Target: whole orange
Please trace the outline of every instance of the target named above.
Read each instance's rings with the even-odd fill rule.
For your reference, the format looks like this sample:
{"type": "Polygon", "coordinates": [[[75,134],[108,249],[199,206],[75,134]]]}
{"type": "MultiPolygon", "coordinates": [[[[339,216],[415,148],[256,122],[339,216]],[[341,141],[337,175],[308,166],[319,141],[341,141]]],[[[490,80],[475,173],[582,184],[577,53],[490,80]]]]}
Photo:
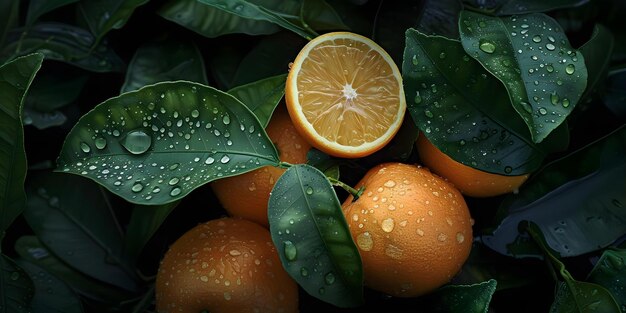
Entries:
{"type": "Polygon", "coordinates": [[[417,147],[420,158],[425,166],[432,170],[435,173],[445,178],[452,183],[465,195],[473,197],[488,197],[500,195],[512,192],[517,189],[528,179],[529,175],[508,176],[489,173],[472,168],[454,160],[440,150],[435,146],[424,136],[420,135],[417,141],[417,147]]]}
{"type": "Polygon", "coordinates": [[[278,255],[272,243],[269,231],[257,224],[242,219],[222,218],[198,225],[179,238],[170,248],[161,262],[156,281],[156,301],[157,311],[161,313],[183,312],[188,313],[197,313],[205,310],[212,313],[237,312],[298,312],[298,287],[283,269],[278,255]]]}
{"type": "MultiPolygon", "coordinates": [[[[211,183],[211,187],[225,210],[232,216],[241,217],[268,227],[267,209],[270,193],[277,179],[284,173],[285,169],[267,166],[247,173],[218,180],[211,183]]],[[[311,147],[296,131],[285,108],[282,104],[274,113],[266,129],[267,134],[277,148],[281,161],[296,164],[307,162],[307,153],[311,147]]]]}
{"type": "Polygon", "coordinates": [[[365,190],[362,196],[354,202],[352,195],[343,203],[342,207],[353,238],[357,245],[362,259],[365,284],[371,288],[399,297],[411,297],[425,294],[445,284],[458,272],[469,255],[472,243],[472,222],[468,208],[461,194],[449,183],[422,167],[398,163],[387,163],[371,168],[355,188],[364,186],[365,190]]]}

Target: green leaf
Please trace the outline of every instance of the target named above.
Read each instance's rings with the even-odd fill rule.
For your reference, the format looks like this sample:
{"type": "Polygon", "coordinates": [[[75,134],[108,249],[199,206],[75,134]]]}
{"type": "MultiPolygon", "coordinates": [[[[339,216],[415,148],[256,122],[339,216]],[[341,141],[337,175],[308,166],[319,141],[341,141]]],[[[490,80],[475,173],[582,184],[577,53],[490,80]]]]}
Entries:
{"type": "MultiPolygon", "coordinates": [[[[333,7],[323,0],[302,0],[299,10],[299,18],[298,22],[303,25],[310,27],[315,30],[331,30],[335,31],[340,30],[349,30],[348,26],[345,25],[333,7]]],[[[289,3],[289,1],[282,1],[284,4],[289,3]]]]}
{"type": "Polygon", "coordinates": [[[15,251],[24,259],[40,267],[56,277],[62,280],[75,291],[83,296],[90,299],[107,303],[118,303],[128,297],[127,294],[112,286],[85,275],[70,267],[51,252],[34,236],[23,236],[18,239],[15,244],[15,251]]]}
{"type": "Polygon", "coordinates": [[[467,0],[472,6],[479,7],[486,11],[492,12],[498,15],[510,15],[543,12],[572,7],[580,6],[586,3],[590,2],[590,0],[552,0],[548,1],[540,0],[526,0],[522,1],[516,0],[503,0],[489,1],[487,2],[479,0],[467,0]],[[484,7],[484,3],[488,3],[488,7],[484,7]]]}
{"type": "Polygon", "coordinates": [[[29,28],[17,29],[9,33],[7,37],[7,43],[0,53],[0,60],[5,59],[9,59],[16,55],[24,55],[35,52],[43,53],[47,59],[58,61],[65,62],[86,70],[94,72],[120,72],[124,70],[125,65],[118,55],[105,44],[100,44],[92,49],[95,43],[95,39],[88,31],[74,26],[58,23],[38,23],[29,28]]]}
{"type": "Polygon", "coordinates": [[[39,313],[78,313],[83,312],[82,305],[77,295],[63,282],[45,270],[34,264],[19,258],[16,263],[26,272],[34,284],[35,292],[30,305],[32,312],[39,313]]]}
{"type": "Polygon", "coordinates": [[[549,16],[542,14],[533,14],[501,18],[491,17],[463,10],[460,17],[459,26],[463,47],[467,53],[482,64],[487,70],[501,81],[507,89],[512,105],[528,126],[534,142],[541,142],[566,119],[580,99],[586,87],[587,79],[587,71],[583,55],[578,51],[572,48],[559,24],[549,16]]]}
{"type": "Polygon", "coordinates": [[[606,93],[604,100],[606,107],[611,111],[619,118],[623,121],[626,120],[626,67],[622,67],[611,71],[608,75],[606,86],[606,93]]]}
{"type": "Polygon", "coordinates": [[[439,289],[431,297],[435,299],[428,309],[429,312],[464,313],[487,313],[489,310],[489,306],[492,296],[496,290],[497,280],[491,279],[487,281],[470,285],[449,285],[439,289]]]}
{"type": "Polygon", "coordinates": [[[89,27],[92,34],[96,37],[95,42],[99,43],[103,36],[113,29],[119,29],[124,26],[136,8],[148,2],[150,0],[85,0],[80,2],[79,6],[79,10],[89,27]]]}
{"type": "Polygon", "coordinates": [[[315,297],[340,307],[356,307],[363,302],[362,275],[362,267],[359,253],[352,239],[339,202],[333,188],[322,172],[308,165],[296,165],[289,168],[277,181],[270,196],[268,211],[272,239],[279,252],[283,266],[294,280],[306,291],[315,297]]]}
{"type": "Polygon", "coordinates": [[[2,313],[30,313],[29,306],[30,301],[33,295],[33,283],[25,272],[8,257],[3,254],[0,254],[0,287],[0,311],[2,313]]]}
{"type": "Polygon", "coordinates": [[[0,48],[4,42],[5,37],[8,32],[12,29],[16,27],[18,23],[19,13],[19,0],[6,0],[4,1],[0,1],[0,48]]]}
{"type": "Polygon", "coordinates": [[[497,80],[483,69],[480,64],[466,55],[459,42],[441,37],[425,35],[411,28],[406,34],[406,45],[402,69],[408,109],[415,123],[429,140],[442,151],[458,162],[488,172],[507,175],[519,175],[534,171],[541,165],[546,153],[541,147],[534,144],[523,121],[517,115],[510,105],[506,92],[497,80]]]}
{"type": "Polygon", "coordinates": [[[286,74],[281,74],[283,75],[274,76],[241,86],[236,87],[228,91],[228,93],[234,96],[249,108],[255,115],[263,127],[266,127],[277,105],[279,104],[283,97],[285,92],[286,74]]]}
{"type": "Polygon", "coordinates": [[[171,0],[164,5],[158,12],[159,15],[168,20],[178,24],[199,34],[209,38],[213,38],[223,35],[235,33],[241,33],[253,35],[273,34],[281,29],[275,24],[267,21],[245,18],[200,2],[196,0],[171,0]]]}
{"type": "Polygon", "coordinates": [[[519,256],[536,256],[538,251],[518,246],[524,242],[519,240],[524,236],[518,232],[518,224],[524,220],[535,222],[546,237],[547,243],[562,256],[575,256],[590,252],[607,246],[626,233],[626,211],[622,208],[626,202],[626,196],[623,192],[626,188],[626,161],[622,158],[626,151],[626,126],[589,146],[571,154],[546,166],[522,186],[518,194],[507,197],[501,205],[501,216],[506,216],[492,234],[485,235],[481,238],[485,244],[500,253],[519,256]]]}
{"type": "Polygon", "coordinates": [[[602,83],[606,78],[611,56],[613,52],[614,43],[614,38],[610,30],[606,27],[600,24],[596,24],[590,39],[584,45],[579,48],[579,50],[585,58],[585,62],[588,73],[588,78],[586,90],[581,98],[583,100],[589,97],[590,94],[597,88],[602,86],[602,83]]]}
{"type": "Polygon", "coordinates": [[[131,291],[136,289],[136,278],[132,267],[122,254],[122,236],[108,199],[98,185],[78,176],[70,176],[58,173],[47,173],[35,176],[30,180],[27,187],[28,199],[24,215],[25,219],[44,244],[62,260],[83,273],[100,280],[131,291]],[[88,209],[84,206],[88,203],[88,209]]]}
{"type": "Polygon", "coordinates": [[[4,236],[6,230],[17,216],[22,212],[26,199],[24,188],[24,181],[26,176],[27,166],[26,154],[24,146],[24,137],[22,121],[22,110],[24,99],[30,85],[41,66],[44,56],[40,54],[33,54],[28,56],[18,58],[10,62],[0,66],[0,191],[0,242],[4,236]]]}
{"type": "Polygon", "coordinates": [[[89,77],[82,74],[69,74],[65,71],[59,71],[47,73],[45,71],[39,74],[33,82],[25,101],[25,108],[29,108],[41,112],[52,112],[65,106],[77,100],[81,93],[89,77]]]}
{"type": "Polygon", "coordinates": [[[128,67],[124,84],[120,93],[136,90],[147,85],[165,81],[186,80],[204,84],[208,84],[203,58],[199,50],[193,43],[181,41],[173,39],[162,40],[162,41],[144,44],[136,52],[128,67]]]}
{"type": "Polygon", "coordinates": [[[576,281],[566,269],[564,264],[558,258],[554,251],[548,246],[541,230],[537,225],[531,222],[526,222],[519,225],[529,234],[558,271],[564,282],[558,282],[555,299],[550,311],[552,313],[568,313],[573,312],[590,313],[594,312],[621,313],[620,309],[608,290],[601,286],[596,284],[585,282],[576,281]]]}
{"type": "Polygon", "coordinates": [[[133,208],[132,214],[128,225],[126,234],[124,238],[124,255],[135,265],[144,247],[168,216],[178,205],[179,201],[162,205],[154,206],[146,206],[138,205],[133,208]]]}
{"type": "Polygon", "coordinates": [[[625,264],[626,258],[626,250],[610,250],[606,249],[603,253],[600,259],[588,276],[588,281],[602,286],[609,290],[621,308],[622,312],[626,312],[626,293],[623,292],[626,290],[626,268],[625,264]]]}
{"type": "Polygon", "coordinates": [[[431,35],[439,35],[453,39],[459,39],[458,21],[460,12],[463,8],[462,4],[460,0],[447,0],[443,1],[439,0],[426,0],[419,19],[419,23],[417,27],[423,33],[431,35]]]}
{"type": "Polygon", "coordinates": [[[335,158],[328,155],[321,151],[314,148],[311,148],[307,153],[307,164],[316,168],[323,173],[327,177],[333,179],[338,180],[340,175],[340,166],[344,159],[335,158]]]}
{"type": "Polygon", "coordinates": [[[28,9],[26,20],[26,25],[31,25],[35,23],[41,16],[58,8],[74,3],[78,2],[80,0],[31,0],[29,4],[28,9]]]}
{"type": "Polygon", "coordinates": [[[282,27],[295,33],[306,39],[311,39],[318,35],[309,29],[307,29],[288,20],[298,20],[300,15],[295,15],[291,16],[287,13],[272,9],[272,8],[263,4],[258,5],[248,0],[232,0],[228,1],[222,0],[197,0],[200,2],[214,7],[237,16],[248,19],[270,22],[282,27]]]}
{"type": "Polygon", "coordinates": [[[232,96],[210,87],[190,82],[179,81],[159,83],[107,100],[82,117],[77,124],[67,136],[57,163],[61,171],[87,177],[101,184],[114,193],[132,203],[154,205],[172,202],[185,196],[198,187],[216,179],[237,175],[267,165],[278,165],[279,159],[275,148],[255,116],[240,102],[232,96]]]}

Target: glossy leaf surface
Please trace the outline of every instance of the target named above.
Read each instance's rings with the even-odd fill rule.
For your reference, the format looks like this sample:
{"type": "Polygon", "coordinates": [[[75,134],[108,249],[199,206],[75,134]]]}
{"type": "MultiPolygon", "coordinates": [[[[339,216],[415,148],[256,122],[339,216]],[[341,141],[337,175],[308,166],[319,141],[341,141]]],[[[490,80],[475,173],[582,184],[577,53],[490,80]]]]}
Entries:
{"type": "Polygon", "coordinates": [[[267,126],[274,110],[284,96],[285,90],[286,74],[275,76],[264,79],[248,84],[236,87],[228,91],[228,93],[236,97],[252,111],[259,120],[259,121],[264,128],[267,126]]]}

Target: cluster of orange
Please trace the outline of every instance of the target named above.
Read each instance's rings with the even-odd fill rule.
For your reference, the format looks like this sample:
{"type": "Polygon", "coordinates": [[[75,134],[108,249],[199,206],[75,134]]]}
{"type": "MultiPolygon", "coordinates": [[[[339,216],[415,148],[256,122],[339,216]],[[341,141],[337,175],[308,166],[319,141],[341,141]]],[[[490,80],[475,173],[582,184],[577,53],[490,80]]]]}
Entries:
{"type": "MultiPolygon", "coordinates": [[[[479,171],[457,162],[441,152],[421,135],[417,142],[420,158],[426,167],[396,163],[382,164],[371,169],[355,187],[366,187],[363,195],[355,202],[351,196],[342,204],[343,212],[362,259],[365,283],[369,287],[398,297],[412,297],[427,293],[445,284],[458,272],[470,253],[472,241],[472,220],[462,194],[477,197],[487,197],[511,192],[525,182],[526,176],[504,176],[479,171]]],[[[282,161],[294,164],[305,163],[308,150],[313,147],[334,156],[352,158],[368,155],[382,148],[395,135],[403,120],[406,108],[400,72],[386,52],[371,40],[352,33],[341,32],[323,35],[313,40],[303,48],[291,67],[286,86],[286,108],[278,107],[266,130],[279,152],[282,161]]],[[[298,312],[298,287],[283,269],[268,230],[267,204],[271,190],[284,169],[265,167],[245,174],[216,181],[210,184],[222,205],[233,218],[213,220],[195,227],[175,242],[165,256],[159,269],[156,288],[157,311],[165,312],[298,312]]]]}

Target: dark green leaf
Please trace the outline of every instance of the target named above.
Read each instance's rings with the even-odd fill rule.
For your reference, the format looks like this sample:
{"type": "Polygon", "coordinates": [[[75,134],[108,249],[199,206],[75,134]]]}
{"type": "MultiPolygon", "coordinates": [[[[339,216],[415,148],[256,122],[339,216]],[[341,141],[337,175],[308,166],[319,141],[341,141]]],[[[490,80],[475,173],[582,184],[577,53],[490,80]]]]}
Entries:
{"type": "MultiPolygon", "coordinates": [[[[224,11],[241,17],[247,19],[270,22],[289,30],[307,39],[313,39],[317,34],[308,29],[289,20],[295,21],[299,20],[299,14],[290,15],[288,13],[277,10],[262,2],[258,5],[249,0],[232,0],[228,1],[222,0],[197,0],[200,2],[224,11]]],[[[294,4],[294,1],[287,1],[291,4],[294,4]]],[[[271,0],[269,3],[274,3],[275,0],[271,0]]]]}
{"type": "Polygon", "coordinates": [[[66,115],[61,112],[57,110],[50,112],[42,112],[34,110],[28,108],[24,108],[23,116],[24,125],[32,125],[41,130],[45,129],[50,127],[63,125],[67,120],[66,115]]]}
{"type": "Polygon", "coordinates": [[[23,55],[35,52],[43,53],[47,59],[65,62],[89,71],[98,72],[122,72],[125,66],[119,56],[105,44],[100,44],[92,49],[95,43],[95,39],[88,31],[74,26],[58,23],[39,23],[27,29],[17,29],[9,33],[7,37],[7,43],[0,54],[0,60],[5,59],[9,59],[16,55],[23,55]]]}
{"type": "Polygon", "coordinates": [[[559,24],[552,18],[544,14],[533,14],[501,18],[491,17],[463,10],[460,17],[459,26],[463,47],[468,54],[480,62],[485,68],[502,82],[507,89],[512,105],[529,127],[534,142],[541,142],[566,119],[580,99],[587,83],[587,71],[584,59],[580,52],[572,48],[559,24]]]}
{"type": "Polygon", "coordinates": [[[60,72],[49,73],[43,72],[35,79],[25,100],[25,108],[29,108],[41,112],[53,112],[57,109],[61,108],[75,101],[80,95],[88,79],[87,75],[74,75],[68,74],[60,72]]]}
{"type": "Polygon", "coordinates": [[[78,270],[90,276],[119,287],[131,290],[136,290],[135,276],[130,263],[123,256],[122,252],[123,245],[121,232],[106,196],[98,185],[81,177],[65,175],[58,173],[49,173],[36,176],[30,180],[27,189],[28,199],[24,215],[25,219],[45,245],[61,259],[78,270]],[[87,203],[91,204],[85,209],[87,203]]]}
{"type": "Polygon", "coordinates": [[[459,42],[436,36],[428,36],[411,29],[406,32],[406,45],[402,70],[408,109],[414,121],[427,138],[442,151],[457,161],[467,165],[484,171],[508,175],[518,175],[531,172],[540,166],[545,154],[540,147],[532,143],[527,127],[511,107],[505,90],[495,78],[488,73],[475,61],[465,54],[459,42]]]}
{"type": "Polygon", "coordinates": [[[24,99],[30,85],[41,66],[44,56],[40,54],[33,54],[28,56],[18,58],[10,62],[0,66],[0,191],[0,241],[4,236],[5,231],[22,211],[24,207],[26,199],[24,184],[27,168],[26,152],[24,146],[24,137],[22,121],[22,110],[24,99]]]}
{"type": "Polygon", "coordinates": [[[611,250],[607,249],[603,253],[600,259],[588,276],[588,281],[602,286],[609,290],[621,308],[622,312],[626,312],[626,259],[626,250],[611,250]]]}
{"type": "Polygon", "coordinates": [[[296,165],[289,168],[278,180],[270,196],[268,211],[272,239],[279,252],[283,266],[294,280],[312,296],[341,307],[352,307],[361,304],[363,300],[362,279],[362,268],[359,253],[352,239],[339,202],[333,188],[322,172],[308,165],[296,165]]]}
{"type": "Polygon", "coordinates": [[[585,58],[585,62],[588,73],[588,78],[587,87],[581,99],[585,99],[597,88],[603,84],[599,82],[603,82],[606,77],[608,68],[614,45],[614,38],[609,29],[600,24],[596,24],[594,28],[593,33],[589,41],[579,48],[579,50],[585,58]]]}
{"type": "Polygon", "coordinates": [[[83,274],[70,267],[47,249],[35,236],[23,236],[18,239],[15,244],[15,250],[21,257],[32,263],[37,265],[56,277],[62,280],[75,291],[90,299],[110,303],[117,303],[128,296],[120,290],[83,274]]]}
{"type": "Polygon", "coordinates": [[[96,40],[94,41],[98,44],[104,35],[113,29],[119,29],[124,26],[136,8],[148,2],[150,0],[82,0],[79,6],[79,10],[83,16],[96,40]]]}
{"type": "Polygon", "coordinates": [[[372,166],[385,162],[393,161],[404,162],[408,160],[412,152],[419,134],[419,129],[411,116],[405,116],[400,128],[391,141],[382,149],[369,156],[368,156],[360,160],[362,164],[368,164],[372,166]]]}
{"type": "Polygon", "coordinates": [[[146,206],[138,205],[134,207],[124,240],[124,254],[131,262],[136,263],[144,247],[170,213],[178,206],[179,202],[172,202],[167,204],[155,206],[146,206]]]}
{"type": "Polygon", "coordinates": [[[33,284],[28,275],[9,258],[3,254],[0,254],[0,284],[3,288],[0,288],[0,313],[30,313],[29,306],[30,301],[33,295],[33,284]]]}
{"type": "MultiPolygon", "coordinates": [[[[373,33],[373,38],[393,59],[397,63],[401,62],[404,49],[404,32],[410,28],[414,28],[418,25],[420,14],[424,13],[424,8],[428,5],[423,2],[411,1],[381,1],[375,21],[373,33]]],[[[422,18],[426,17],[431,15],[423,14],[422,18]]],[[[430,3],[436,1],[425,1],[430,3]]]]}
{"type": "Polygon", "coordinates": [[[16,263],[28,274],[34,284],[35,292],[30,305],[32,312],[37,313],[78,313],[83,312],[82,305],[77,295],[63,282],[45,270],[34,264],[27,261],[18,259],[16,263]]]}
{"type": "Polygon", "coordinates": [[[487,281],[471,285],[449,285],[437,290],[433,296],[434,300],[431,306],[428,310],[430,312],[463,313],[487,313],[489,310],[489,306],[492,296],[495,293],[497,282],[492,279],[487,281]]]}
{"type": "Polygon", "coordinates": [[[35,23],[39,18],[41,16],[49,12],[61,7],[74,3],[78,2],[80,0],[31,0],[29,4],[28,9],[26,20],[26,25],[31,25],[35,23]]]}
{"type": "Polygon", "coordinates": [[[426,0],[422,10],[417,29],[426,34],[433,35],[439,35],[453,39],[459,39],[459,35],[458,24],[459,14],[463,8],[462,4],[460,0],[447,0],[443,1],[439,0],[426,0]]]}
{"type": "MultiPolygon", "coordinates": [[[[300,8],[299,9],[299,23],[310,27],[315,30],[348,30],[348,27],[343,22],[335,10],[324,0],[303,0],[300,8]]],[[[288,3],[290,1],[281,1],[284,3],[288,3]]]]}
{"type": "MultiPolygon", "coordinates": [[[[208,67],[217,85],[218,89],[227,90],[233,87],[233,80],[239,64],[246,55],[249,49],[242,49],[236,46],[222,45],[215,48],[212,56],[209,61],[208,67]]],[[[267,36],[265,38],[269,38],[272,36],[267,36]]]]}
{"type": "Polygon", "coordinates": [[[4,42],[5,36],[9,31],[17,26],[19,15],[19,0],[7,0],[3,1],[0,1],[0,48],[4,42]]]}
{"type": "Polygon", "coordinates": [[[339,179],[340,171],[339,167],[342,163],[342,159],[335,158],[328,155],[312,147],[307,153],[307,164],[316,168],[322,172],[327,177],[337,180],[339,179]]]}
{"type": "Polygon", "coordinates": [[[169,203],[180,199],[196,188],[216,179],[244,173],[266,165],[277,165],[279,161],[277,151],[252,112],[234,97],[216,89],[195,83],[179,81],[155,84],[105,101],[83,117],[67,136],[57,163],[62,171],[87,177],[101,184],[114,193],[132,203],[153,205],[169,203]]]}
{"type": "Polygon", "coordinates": [[[604,99],[606,107],[610,110],[622,120],[626,120],[626,67],[622,67],[614,70],[609,73],[606,85],[606,95],[604,99]]]}
{"type": "Polygon", "coordinates": [[[540,0],[526,0],[522,1],[518,0],[502,0],[488,1],[486,2],[482,0],[466,0],[469,4],[487,11],[492,12],[498,15],[510,15],[549,11],[558,9],[579,6],[591,1],[589,0],[552,0],[548,1],[540,0]],[[487,6],[483,5],[488,2],[487,6]]]}
{"type": "Polygon", "coordinates": [[[562,256],[575,256],[606,247],[626,232],[626,211],[622,208],[626,202],[626,180],[626,163],[623,157],[626,153],[626,126],[611,135],[581,150],[548,165],[523,185],[518,194],[507,197],[503,202],[501,208],[506,216],[492,234],[483,236],[483,243],[502,254],[537,255],[537,251],[524,248],[515,248],[521,243],[517,225],[524,219],[536,223],[546,237],[547,243],[562,256]]]}
{"type": "Polygon", "coordinates": [[[284,95],[285,91],[286,74],[271,77],[241,86],[236,87],[228,91],[228,93],[234,96],[249,108],[255,115],[263,127],[266,127],[276,107],[280,102],[284,95]]]}
{"type": "Polygon", "coordinates": [[[127,70],[125,82],[120,93],[136,90],[142,87],[156,83],[166,81],[184,80],[196,82],[203,84],[208,84],[203,58],[198,49],[193,43],[172,39],[145,44],[138,49],[130,63],[127,70]]]}

